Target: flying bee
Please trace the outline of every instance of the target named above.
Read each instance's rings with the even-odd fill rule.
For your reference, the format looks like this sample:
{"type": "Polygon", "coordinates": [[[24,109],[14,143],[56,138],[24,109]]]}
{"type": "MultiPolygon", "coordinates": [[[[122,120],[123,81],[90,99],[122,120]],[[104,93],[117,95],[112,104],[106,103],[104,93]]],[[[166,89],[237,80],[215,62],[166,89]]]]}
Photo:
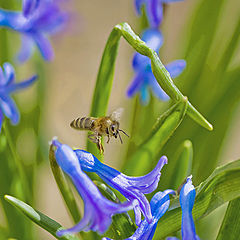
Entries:
{"type": "Polygon", "coordinates": [[[95,117],[82,117],[77,118],[70,123],[70,126],[75,129],[80,130],[88,130],[93,132],[93,134],[90,134],[88,137],[92,142],[97,144],[97,146],[101,153],[102,154],[104,153],[104,149],[102,144],[101,141],[102,136],[107,136],[108,138],[107,143],[109,143],[110,139],[110,137],[115,137],[115,138],[119,137],[121,143],[123,143],[120,133],[121,132],[127,136],[129,137],[123,130],[119,129],[119,123],[120,117],[123,111],[123,108],[120,108],[115,111],[109,116],[95,118],[95,117]]]}

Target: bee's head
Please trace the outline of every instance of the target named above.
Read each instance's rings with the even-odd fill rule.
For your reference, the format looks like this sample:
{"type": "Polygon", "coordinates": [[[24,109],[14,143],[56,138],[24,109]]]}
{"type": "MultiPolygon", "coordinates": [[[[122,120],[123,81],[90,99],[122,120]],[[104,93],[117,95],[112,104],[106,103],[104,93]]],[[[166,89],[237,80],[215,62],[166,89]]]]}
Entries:
{"type": "Polygon", "coordinates": [[[111,135],[115,137],[116,139],[119,133],[119,124],[116,120],[115,122],[113,122],[110,126],[109,130],[111,135]]]}

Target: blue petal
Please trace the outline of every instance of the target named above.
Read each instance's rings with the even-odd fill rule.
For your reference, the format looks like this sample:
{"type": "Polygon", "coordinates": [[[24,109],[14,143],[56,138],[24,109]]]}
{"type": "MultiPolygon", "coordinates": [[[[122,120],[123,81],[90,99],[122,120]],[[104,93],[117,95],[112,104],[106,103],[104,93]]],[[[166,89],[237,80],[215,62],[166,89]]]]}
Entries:
{"type": "Polygon", "coordinates": [[[41,0],[23,0],[22,5],[23,14],[26,18],[27,17],[34,12],[35,9],[37,8],[40,1],[41,0]]]}
{"type": "Polygon", "coordinates": [[[139,72],[134,78],[129,87],[127,91],[127,96],[129,97],[133,97],[139,90],[140,89],[143,82],[143,80],[142,73],[139,74],[139,72]]]}
{"type": "Polygon", "coordinates": [[[155,77],[151,72],[151,77],[150,75],[148,80],[149,82],[149,86],[151,87],[152,91],[155,96],[163,101],[168,101],[169,99],[168,95],[166,94],[159,84],[155,78],[155,77]]]}
{"type": "Polygon", "coordinates": [[[134,209],[136,213],[136,219],[137,225],[139,222],[139,207],[146,218],[148,222],[151,222],[152,217],[149,203],[146,198],[144,194],[150,193],[154,191],[157,187],[161,174],[161,170],[163,166],[167,163],[167,158],[164,156],[160,159],[156,167],[148,174],[144,176],[138,177],[131,177],[124,174],[102,163],[94,156],[92,154],[82,150],[75,150],[75,152],[78,157],[81,167],[85,171],[90,172],[94,172],[109,185],[117,190],[122,194],[129,200],[137,199],[139,203],[139,206],[137,206],[137,209],[134,209]]]}
{"type": "Polygon", "coordinates": [[[13,100],[8,96],[4,95],[0,95],[0,107],[4,115],[12,121],[10,122],[14,125],[16,125],[19,121],[20,116],[17,108],[13,100]]]}
{"type": "Polygon", "coordinates": [[[166,240],[180,240],[176,237],[167,237],[166,240]]]}
{"type": "Polygon", "coordinates": [[[33,38],[43,58],[47,61],[51,61],[53,59],[54,55],[54,54],[51,44],[48,39],[41,34],[35,34],[34,33],[33,38]]]}
{"type": "Polygon", "coordinates": [[[170,74],[171,77],[174,78],[178,77],[182,72],[185,69],[186,65],[186,61],[184,60],[176,60],[170,63],[165,66],[167,70],[170,74]]]}
{"type": "Polygon", "coordinates": [[[150,98],[148,86],[145,85],[141,87],[140,92],[140,98],[141,104],[146,106],[149,102],[150,98]]]}
{"type": "Polygon", "coordinates": [[[192,211],[195,199],[196,193],[196,191],[193,185],[192,184],[191,176],[187,178],[187,182],[186,183],[182,188],[180,192],[180,203],[182,210],[182,240],[186,240],[190,239],[197,240],[198,238],[198,236],[196,235],[194,223],[192,215],[192,211]]]}
{"type": "Polygon", "coordinates": [[[19,52],[17,56],[17,61],[20,63],[22,63],[26,61],[30,58],[33,53],[34,47],[34,43],[32,38],[24,34],[23,34],[21,38],[21,47],[19,52]]]}
{"type": "Polygon", "coordinates": [[[148,0],[146,4],[146,12],[150,27],[153,28],[158,28],[162,20],[163,16],[163,11],[162,0],[148,0]]]}
{"type": "Polygon", "coordinates": [[[4,84],[9,85],[15,81],[15,71],[12,65],[11,64],[6,62],[6,63],[3,64],[4,73],[6,81],[6,83],[4,84]]]}
{"type": "Polygon", "coordinates": [[[14,92],[28,87],[34,83],[37,79],[37,75],[32,76],[30,79],[17,83],[13,84],[12,84],[9,86],[5,88],[5,92],[8,94],[14,92]]]}
{"type": "Polygon", "coordinates": [[[147,0],[135,0],[135,8],[137,12],[138,16],[139,15],[141,14],[141,10],[142,6],[146,1],[147,0]]]}
{"type": "Polygon", "coordinates": [[[106,231],[111,223],[111,219],[112,215],[130,210],[138,204],[137,200],[126,202],[122,204],[118,204],[110,201],[104,197],[102,195],[98,189],[87,175],[82,171],[76,154],[68,145],[62,144],[56,140],[53,140],[52,143],[57,148],[55,152],[56,161],[64,172],[70,176],[74,185],[82,198],[84,202],[84,217],[77,225],[72,228],[65,230],[61,230],[57,232],[58,237],[68,233],[75,233],[81,231],[87,231],[89,230],[96,231],[102,234],[106,231]]]}
{"type": "Polygon", "coordinates": [[[143,32],[142,39],[147,45],[148,46],[154,50],[154,51],[158,52],[161,47],[163,43],[163,36],[161,32],[159,30],[155,29],[148,29],[143,32]]]}
{"type": "Polygon", "coordinates": [[[132,62],[132,66],[135,72],[140,71],[138,72],[142,71],[142,72],[149,69],[150,71],[151,67],[151,60],[146,56],[142,55],[138,53],[136,53],[133,58],[132,62]]]}

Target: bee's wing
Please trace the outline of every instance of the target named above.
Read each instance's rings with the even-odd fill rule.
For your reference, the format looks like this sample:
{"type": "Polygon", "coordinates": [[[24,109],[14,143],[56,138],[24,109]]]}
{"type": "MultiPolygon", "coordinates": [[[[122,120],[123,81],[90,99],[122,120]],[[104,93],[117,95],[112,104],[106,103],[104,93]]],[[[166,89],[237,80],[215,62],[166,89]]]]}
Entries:
{"type": "Polygon", "coordinates": [[[119,108],[113,112],[112,113],[110,116],[111,119],[115,121],[119,121],[122,114],[124,110],[123,108],[119,108]]]}

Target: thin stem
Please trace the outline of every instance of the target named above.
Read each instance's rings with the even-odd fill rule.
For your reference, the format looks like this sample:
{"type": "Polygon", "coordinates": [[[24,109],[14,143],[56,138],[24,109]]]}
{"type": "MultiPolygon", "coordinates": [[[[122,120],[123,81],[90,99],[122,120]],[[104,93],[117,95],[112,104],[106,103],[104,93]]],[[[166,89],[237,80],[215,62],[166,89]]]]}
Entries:
{"type": "Polygon", "coordinates": [[[22,162],[19,157],[15,149],[14,143],[13,142],[12,137],[9,130],[7,125],[5,121],[3,125],[3,130],[7,140],[8,145],[13,157],[14,163],[16,167],[16,169],[19,175],[20,181],[22,185],[22,189],[24,194],[22,195],[26,197],[25,201],[26,200],[28,200],[28,201],[32,199],[29,189],[29,185],[27,180],[26,175],[23,168],[22,162]]]}

